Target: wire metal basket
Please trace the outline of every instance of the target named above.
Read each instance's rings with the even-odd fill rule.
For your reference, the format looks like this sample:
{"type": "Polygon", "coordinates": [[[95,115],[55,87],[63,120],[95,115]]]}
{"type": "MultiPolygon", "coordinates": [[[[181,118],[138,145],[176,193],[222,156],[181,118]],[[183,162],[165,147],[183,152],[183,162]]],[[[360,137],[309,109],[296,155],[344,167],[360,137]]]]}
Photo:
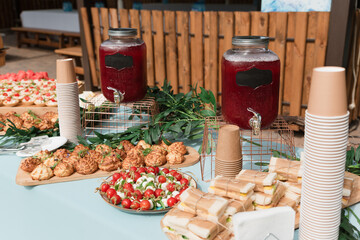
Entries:
{"type": "Polygon", "coordinates": [[[102,134],[123,132],[124,131],[131,127],[149,123],[158,112],[157,104],[154,98],[147,97],[140,101],[128,103],[123,103],[117,104],[101,98],[97,97],[88,100],[82,104],[83,108],[82,115],[82,125],[85,133],[85,137],[90,137],[95,136],[95,131],[102,134]]]}
{"type": "MultiPolygon", "coordinates": [[[[267,166],[274,151],[285,154],[294,159],[296,156],[294,142],[294,134],[285,120],[280,115],[268,129],[262,129],[257,136],[253,135],[251,130],[240,130],[240,135],[242,142],[243,165],[243,169],[255,169],[261,171],[267,169],[267,166]]],[[[206,119],[205,124],[200,163],[202,179],[204,181],[209,181],[215,177],[215,163],[216,147],[218,135],[218,131],[221,126],[227,124],[222,117],[212,117],[206,119]]]]}

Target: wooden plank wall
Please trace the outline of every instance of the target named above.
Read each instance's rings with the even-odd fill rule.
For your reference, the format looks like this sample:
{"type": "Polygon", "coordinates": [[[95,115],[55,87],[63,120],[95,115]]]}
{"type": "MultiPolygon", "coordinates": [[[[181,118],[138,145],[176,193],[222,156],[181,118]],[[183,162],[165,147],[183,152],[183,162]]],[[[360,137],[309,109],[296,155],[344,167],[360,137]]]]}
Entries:
{"type": "Polygon", "coordinates": [[[360,74],[360,34],[359,30],[360,22],[360,8],[356,12],[355,21],[355,25],[354,29],[357,29],[357,31],[353,33],[353,37],[349,59],[349,66],[347,70],[347,89],[348,103],[351,104],[352,100],[353,90],[355,94],[354,97],[355,108],[350,111],[350,120],[354,120],[360,117],[360,74]],[[354,86],[354,79],[357,82],[354,86]]]}
{"type": "MultiPolygon", "coordinates": [[[[95,50],[100,45],[100,41],[105,40],[109,27],[130,27],[141,29],[138,34],[145,42],[147,46],[147,62],[148,86],[161,86],[166,78],[171,83],[176,93],[181,92],[185,93],[189,91],[191,86],[200,86],[213,91],[217,99],[221,104],[221,59],[224,52],[231,47],[231,39],[233,35],[255,35],[270,36],[269,48],[277,54],[281,60],[279,113],[284,115],[303,116],[307,106],[312,68],[324,65],[326,51],[329,21],[329,12],[274,12],[270,13],[256,12],[195,12],[144,10],[131,10],[121,9],[116,16],[117,9],[101,9],[91,8],[95,50]]],[[[94,51],[96,58],[99,51],[94,51]]]]}

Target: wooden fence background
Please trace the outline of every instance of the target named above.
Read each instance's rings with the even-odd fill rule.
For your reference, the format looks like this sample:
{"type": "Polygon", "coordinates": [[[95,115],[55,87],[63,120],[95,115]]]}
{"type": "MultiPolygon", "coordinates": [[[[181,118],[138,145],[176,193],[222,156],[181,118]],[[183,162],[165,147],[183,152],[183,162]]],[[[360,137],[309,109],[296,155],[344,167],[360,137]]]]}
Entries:
{"type": "Polygon", "coordinates": [[[91,17],[85,8],[81,8],[81,12],[89,57],[93,85],[99,86],[99,73],[98,50],[101,42],[107,39],[109,27],[130,27],[138,29],[139,35],[145,42],[147,47],[147,63],[148,85],[152,86],[156,85],[161,86],[165,78],[171,83],[175,92],[188,92],[191,85],[197,85],[213,91],[218,101],[221,102],[221,57],[226,50],[231,48],[231,38],[235,35],[255,35],[270,36],[269,48],[279,56],[281,61],[281,77],[279,107],[279,113],[284,115],[303,116],[307,105],[312,68],[324,65],[328,35],[329,21],[329,12],[274,12],[270,13],[258,12],[196,12],[145,10],[110,9],[104,8],[91,8],[91,17]]]}
{"type": "Polygon", "coordinates": [[[359,57],[360,51],[360,9],[357,9],[355,16],[353,35],[353,39],[349,59],[349,66],[347,69],[347,89],[348,103],[350,104],[352,101],[352,93],[354,85],[354,80],[356,80],[355,93],[355,99],[354,97],[356,107],[350,112],[350,120],[354,120],[360,116],[360,76],[359,72],[360,56],[359,57]],[[352,75],[354,70],[356,74],[357,72],[356,76],[352,75]]]}

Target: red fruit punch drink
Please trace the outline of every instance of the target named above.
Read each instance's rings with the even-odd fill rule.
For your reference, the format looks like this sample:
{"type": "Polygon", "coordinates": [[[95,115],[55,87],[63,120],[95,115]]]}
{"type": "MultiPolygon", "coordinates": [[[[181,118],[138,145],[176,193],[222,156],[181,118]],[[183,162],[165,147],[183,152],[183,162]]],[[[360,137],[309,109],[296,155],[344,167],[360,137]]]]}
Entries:
{"type": "Polygon", "coordinates": [[[103,42],[100,47],[99,51],[100,59],[101,87],[103,95],[110,101],[114,102],[114,91],[107,88],[109,87],[113,88],[124,94],[122,102],[128,102],[137,101],[143,99],[146,94],[147,84],[147,78],[146,47],[144,42],[140,39],[136,38],[137,29],[121,28],[119,29],[109,29],[109,33],[110,39],[103,42]]]}
{"type": "Polygon", "coordinates": [[[278,114],[279,86],[280,68],[280,61],[276,54],[267,49],[269,39],[265,37],[250,36],[252,37],[233,37],[233,48],[224,53],[222,60],[222,113],[225,121],[238,125],[241,129],[251,129],[249,121],[255,114],[248,109],[250,108],[261,116],[261,128],[269,127],[276,118],[278,114]]]}

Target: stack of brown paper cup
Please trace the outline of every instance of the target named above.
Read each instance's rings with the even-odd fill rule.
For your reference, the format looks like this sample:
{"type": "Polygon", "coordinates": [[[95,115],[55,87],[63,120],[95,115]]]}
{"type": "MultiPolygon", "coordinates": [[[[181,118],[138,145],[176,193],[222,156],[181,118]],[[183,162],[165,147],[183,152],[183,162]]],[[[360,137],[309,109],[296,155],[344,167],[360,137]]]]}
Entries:
{"type": "Polygon", "coordinates": [[[219,131],[217,146],[216,150],[215,165],[215,174],[216,176],[220,175],[226,177],[234,177],[241,171],[242,167],[242,151],[240,137],[240,130],[238,126],[234,125],[225,125],[220,128],[219,131]]]}
{"type": "Polygon", "coordinates": [[[66,138],[72,142],[77,143],[77,136],[82,134],[82,131],[80,119],[80,112],[78,92],[78,85],[76,79],[74,67],[74,63],[73,59],[62,59],[57,61],[57,91],[58,107],[59,121],[60,135],[66,138]]]}
{"type": "Polygon", "coordinates": [[[300,217],[300,230],[299,239],[324,239],[329,240],[334,239],[338,239],[341,214],[343,184],[346,156],[346,150],[348,139],[348,123],[349,113],[347,109],[345,81],[345,69],[338,67],[323,67],[313,69],[308,108],[305,119],[305,143],[304,148],[305,152],[304,173],[302,183],[302,191],[300,217]]]}

